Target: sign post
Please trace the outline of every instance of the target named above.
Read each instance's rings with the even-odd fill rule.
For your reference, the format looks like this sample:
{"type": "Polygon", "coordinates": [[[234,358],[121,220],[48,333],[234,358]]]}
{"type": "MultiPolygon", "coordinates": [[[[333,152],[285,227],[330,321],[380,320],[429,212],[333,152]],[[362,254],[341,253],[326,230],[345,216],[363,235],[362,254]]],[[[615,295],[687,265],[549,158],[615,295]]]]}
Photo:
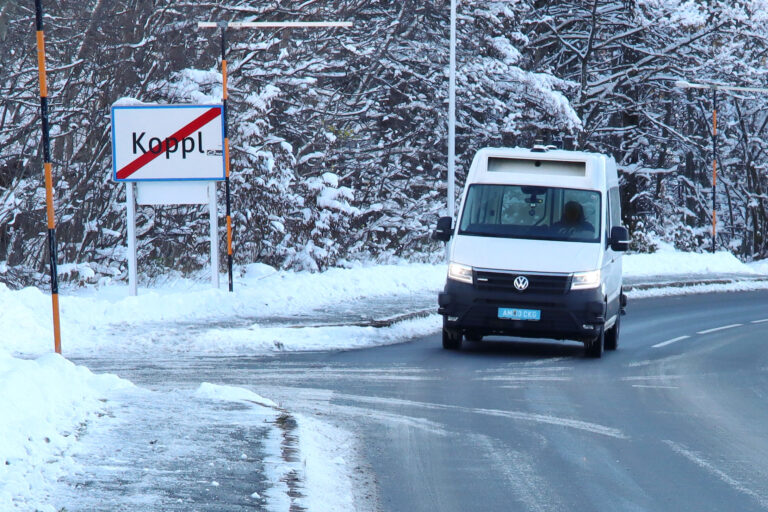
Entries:
{"type": "Polygon", "coordinates": [[[209,206],[209,221],[211,248],[211,279],[214,289],[219,287],[218,263],[218,220],[215,182],[225,178],[222,146],[224,142],[222,116],[224,109],[222,105],[133,105],[112,107],[113,174],[115,181],[126,183],[129,292],[134,297],[137,293],[136,205],[160,205],[205,204],[209,206]]]}
{"type": "Polygon", "coordinates": [[[227,45],[226,32],[227,28],[242,29],[242,28],[259,29],[304,28],[348,28],[352,26],[352,22],[222,22],[198,22],[198,28],[221,28],[222,99],[224,126],[224,145],[226,208],[227,236],[228,282],[229,291],[233,292],[233,276],[232,272],[233,260],[230,182],[229,178],[230,172],[230,148],[228,134],[228,84],[227,61],[227,45]]]}

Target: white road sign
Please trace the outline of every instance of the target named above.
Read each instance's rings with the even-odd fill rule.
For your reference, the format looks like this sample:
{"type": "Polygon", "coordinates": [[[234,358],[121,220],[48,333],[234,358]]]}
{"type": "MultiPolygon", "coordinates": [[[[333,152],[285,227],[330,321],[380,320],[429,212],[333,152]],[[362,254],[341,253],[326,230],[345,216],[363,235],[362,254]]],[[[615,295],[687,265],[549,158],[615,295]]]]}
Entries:
{"type": "Polygon", "coordinates": [[[113,177],[117,181],[224,180],[225,175],[225,163],[223,153],[224,128],[223,124],[222,105],[143,105],[139,106],[112,106],[113,177]]]}

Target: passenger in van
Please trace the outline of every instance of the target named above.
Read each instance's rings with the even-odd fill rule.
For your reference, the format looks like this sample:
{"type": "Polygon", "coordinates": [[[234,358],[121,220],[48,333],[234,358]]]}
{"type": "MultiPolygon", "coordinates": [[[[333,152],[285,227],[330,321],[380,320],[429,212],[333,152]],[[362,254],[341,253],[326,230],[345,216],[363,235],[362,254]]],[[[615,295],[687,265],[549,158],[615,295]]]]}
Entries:
{"type": "Polygon", "coordinates": [[[585,220],[583,207],[578,201],[568,201],[564,207],[562,216],[560,221],[553,224],[553,228],[555,228],[560,232],[566,233],[585,232],[590,234],[594,234],[594,226],[585,220]]]}

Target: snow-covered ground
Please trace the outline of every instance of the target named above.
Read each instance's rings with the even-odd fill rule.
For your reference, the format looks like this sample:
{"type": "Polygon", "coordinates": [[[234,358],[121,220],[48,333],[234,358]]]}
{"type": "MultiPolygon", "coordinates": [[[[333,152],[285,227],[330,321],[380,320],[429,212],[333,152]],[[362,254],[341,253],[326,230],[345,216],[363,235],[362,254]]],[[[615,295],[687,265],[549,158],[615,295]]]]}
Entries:
{"type": "MultiPolygon", "coordinates": [[[[314,274],[280,271],[256,264],[238,269],[234,293],[210,289],[208,283],[193,279],[169,279],[150,288],[140,288],[138,297],[128,297],[125,284],[64,290],[61,296],[62,342],[65,355],[91,356],[127,353],[151,358],[160,354],[250,354],[274,351],[342,349],[394,343],[438,331],[441,319],[436,315],[414,318],[385,327],[338,324],[337,316],[355,320],[409,307],[430,301],[445,282],[444,265],[402,264],[398,265],[366,265],[314,274]],[[385,302],[390,309],[378,309],[385,302]]],[[[0,429],[0,510],[31,510],[52,511],[61,506],[51,497],[56,481],[82,470],[72,456],[79,433],[87,425],[101,422],[145,391],[113,375],[97,375],[56,355],[48,354],[52,347],[50,295],[35,288],[13,291],[0,284],[0,429]]],[[[341,511],[352,499],[343,443],[349,442],[348,435],[313,418],[298,418],[300,460],[306,486],[303,504],[332,503],[341,511]]],[[[656,254],[627,255],[624,260],[625,276],[640,279],[658,276],[768,275],[768,260],[746,265],[728,253],[686,254],[662,246],[656,254]]],[[[278,414],[276,404],[249,391],[203,384],[194,392],[172,396],[170,400],[221,401],[246,402],[264,417],[278,414]]],[[[271,489],[263,499],[277,506],[288,495],[271,489]]],[[[266,441],[266,457],[278,458],[276,439],[271,449],[266,441]]],[[[640,292],[636,296],[670,293],[667,289],[640,292]]],[[[751,282],[748,287],[768,287],[765,283],[751,282]]],[[[262,499],[256,490],[251,499],[262,499]]],[[[282,486],[279,474],[274,483],[282,486]]]]}
{"type": "MultiPolygon", "coordinates": [[[[150,288],[140,288],[138,296],[129,298],[125,284],[64,290],[60,297],[64,354],[76,356],[110,353],[156,354],[166,353],[247,354],[266,351],[344,349],[398,342],[435,331],[441,323],[437,315],[413,319],[382,328],[337,324],[354,323],[362,317],[386,316],[401,309],[433,307],[445,279],[445,265],[415,264],[387,265],[363,265],[347,269],[332,269],[322,273],[278,271],[264,265],[255,264],[238,269],[234,293],[211,289],[207,281],[191,279],[169,279],[150,288]],[[376,309],[384,301],[386,308],[376,309]]],[[[52,343],[50,298],[46,291],[34,288],[12,291],[0,284],[0,323],[4,330],[0,350],[27,355],[39,355],[48,352],[52,343]]],[[[768,261],[746,264],[728,253],[682,253],[662,244],[655,254],[628,255],[624,259],[624,276],[638,280],[655,277],[739,275],[754,276],[768,273],[768,261]]],[[[637,292],[636,296],[682,293],[679,289],[637,292]]],[[[734,290],[766,286],[763,282],[731,285],[734,290]]],[[[687,291],[710,291],[710,286],[687,291]]]]}
{"type": "Polygon", "coordinates": [[[725,274],[738,274],[751,275],[768,274],[768,260],[761,261],[747,264],[742,262],[731,253],[723,251],[712,253],[694,253],[678,251],[668,244],[661,242],[656,242],[657,252],[650,254],[630,254],[623,257],[624,276],[638,278],[644,277],[681,275],[686,276],[714,276],[725,274]]]}
{"type": "Polygon", "coordinates": [[[76,465],[69,454],[77,441],[81,429],[106,410],[105,400],[115,392],[133,385],[113,375],[94,375],[87,368],[75,365],[57,354],[48,354],[33,360],[24,360],[12,357],[5,351],[0,350],[0,510],[38,510],[45,512],[57,510],[45,501],[55,481],[74,470],[76,465]]]}

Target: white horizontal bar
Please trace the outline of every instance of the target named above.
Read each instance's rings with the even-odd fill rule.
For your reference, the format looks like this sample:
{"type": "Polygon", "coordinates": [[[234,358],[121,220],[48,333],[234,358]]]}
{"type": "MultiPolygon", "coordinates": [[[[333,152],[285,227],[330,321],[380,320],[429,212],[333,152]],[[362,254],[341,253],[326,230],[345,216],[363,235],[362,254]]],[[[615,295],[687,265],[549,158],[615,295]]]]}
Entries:
{"type": "Polygon", "coordinates": [[[726,90],[746,92],[768,93],[768,88],[756,88],[733,86],[714,84],[706,84],[692,83],[685,81],[679,80],[675,82],[675,86],[679,88],[710,89],[708,90],[726,90]]]}
{"type": "Polygon", "coordinates": [[[682,336],[665,341],[652,346],[652,348],[657,348],[661,347],[680,341],[690,338],[691,337],[687,335],[683,335],[685,336],[682,336]]]}
{"type": "Polygon", "coordinates": [[[768,322],[768,318],[764,319],[751,321],[752,324],[759,324],[768,322]]]}
{"type": "Polygon", "coordinates": [[[739,323],[737,324],[732,324],[720,327],[718,327],[701,331],[699,331],[696,333],[702,335],[720,331],[737,327],[744,325],[739,323]]]}
{"type": "MultiPolygon", "coordinates": [[[[263,28],[348,28],[353,26],[353,22],[292,22],[225,22],[226,27],[235,29],[244,28],[262,29],[263,28]]],[[[217,28],[221,25],[217,22],[198,22],[198,28],[217,28]]]]}

